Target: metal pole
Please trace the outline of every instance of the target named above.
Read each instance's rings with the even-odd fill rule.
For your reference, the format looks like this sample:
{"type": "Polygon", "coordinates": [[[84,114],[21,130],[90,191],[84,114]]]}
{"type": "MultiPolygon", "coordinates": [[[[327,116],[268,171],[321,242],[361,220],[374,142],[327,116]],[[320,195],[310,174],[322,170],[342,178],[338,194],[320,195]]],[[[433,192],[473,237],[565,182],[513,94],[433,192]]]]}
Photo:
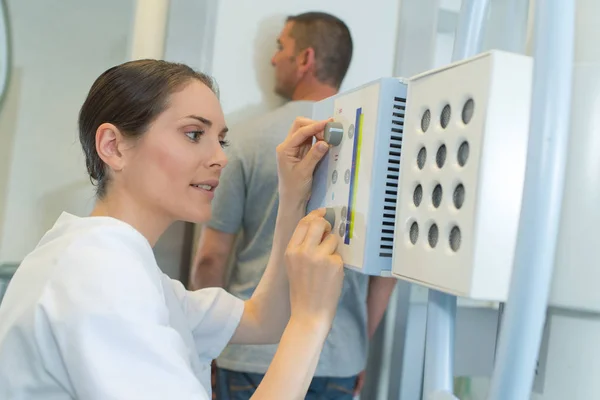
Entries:
{"type": "Polygon", "coordinates": [[[448,295],[432,289],[429,292],[427,315],[426,343],[425,347],[424,396],[426,399],[431,393],[442,392],[453,393],[453,386],[454,342],[456,311],[457,300],[455,296],[448,295]]]}
{"type": "Polygon", "coordinates": [[[437,33],[439,6],[440,0],[400,0],[398,30],[396,46],[395,64],[393,71],[394,76],[403,77],[410,77],[433,67],[435,56],[435,45],[437,33]]]}
{"type": "Polygon", "coordinates": [[[524,54],[526,49],[526,44],[529,9],[529,0],[506,0],[505,11],[503,28],[504,44],[503,49],[510,52],[524,54]]]}
{"type": "Polygon", "coordinates": [[[536,10],[533,90],[528,155],[518,240],[510,289],[490,392],[490,400],[524,400],[530,398],[536,361],[541,340],[552,276],[562,201],[567,152],[574,41],[575,1],[558,0],[536,0],[536,10]]]}
{"type": "Polygon", "coordinates": [[[10,25],[8,11],[5,0],[0,0],[0,76],[0,107],[2,104],[4,99],[7,94],[10,78],[10,73],[12,65],[11,39],[10,32],[10,25]]]}
{"type": "Polygon", "coordinates": [[[452,61],[457,61],[471,57],[475,55],[481,50],[484,37],[484,27],[490,0],[463,0],[462,3],[453,50],[452,61]]]}
{"type": "Polygon", "coordinates": [[[147,58],[156,59],[162,59],[164,56],[164,47],[170,0],[137,0],[136,5],[132,39],[130,53],[130,59],[134,60],[147,58]]]}
{"type": "MultiPolygon", "coordinates": [[[[429,292],[427,320],[424,381],[424,397],[427,398],[438,393],[453,393],[454,340],[457,300],[455,296],[442,293],[431,289],[429,292]]],[[[483,41],[485,20],[489,4],[489,0],[463,0],[454,44],[452,60],[457,61],[474,56],[480,51],[483,41]]]]}

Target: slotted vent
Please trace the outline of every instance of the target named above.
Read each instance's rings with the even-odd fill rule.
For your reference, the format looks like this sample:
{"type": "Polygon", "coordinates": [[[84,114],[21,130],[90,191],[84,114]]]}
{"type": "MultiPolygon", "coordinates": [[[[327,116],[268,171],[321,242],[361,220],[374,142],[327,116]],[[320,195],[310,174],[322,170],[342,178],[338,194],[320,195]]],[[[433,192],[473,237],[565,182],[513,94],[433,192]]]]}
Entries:
{"type": "Polygon", "coordinates": [[[394,97],[393,108],[391,118],[391,126],[385,187],[384,204],[380,246],[380,256],[390,258],[392,257],[394,229],[396,214],[396,203],[399,180],[400,162],[406,103],[406,98],[394,97]]]}

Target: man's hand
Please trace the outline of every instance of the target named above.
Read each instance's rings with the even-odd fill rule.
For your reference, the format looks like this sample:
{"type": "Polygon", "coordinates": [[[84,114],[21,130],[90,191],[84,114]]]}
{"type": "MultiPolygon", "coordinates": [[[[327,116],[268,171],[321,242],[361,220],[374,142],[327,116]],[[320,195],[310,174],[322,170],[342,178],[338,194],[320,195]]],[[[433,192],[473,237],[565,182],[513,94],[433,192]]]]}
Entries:
{"type": "Polygon", "coordinates": [[[213,400],[217,399],[216,391],[217,387],[217,370],[216,361],[213,360],[211,364],[211,380],[212,394],[212,398],[213,400]]]}
{"type": "Polygon", "coordinates": [[[366,371],[364,370],[358,374],[355,386],[353,396],[358,396],[362,390],[364,386],[366,375],[366,371]]]}
{"type": "Polygon", "coordinates": [[[193,264],[190,269],[190,280],[189,286],[191,290],[197,290],[209,287],[223,287],[225,282],[227,263],[229,257],[233,252],[236,235],[223,232],[204,226],[200,235],[197,249],[193,264]]]}

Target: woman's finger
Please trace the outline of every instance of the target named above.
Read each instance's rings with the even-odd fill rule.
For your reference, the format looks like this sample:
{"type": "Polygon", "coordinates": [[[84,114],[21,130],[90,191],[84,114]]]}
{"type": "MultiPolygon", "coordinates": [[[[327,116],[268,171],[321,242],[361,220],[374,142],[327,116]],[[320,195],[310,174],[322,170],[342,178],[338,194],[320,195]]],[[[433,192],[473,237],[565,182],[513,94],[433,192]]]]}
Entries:
{"type": "Polygon", "coordinates": [[[304,117],[296,117],[288,133],[288,137],[293,135],[296,131],[305,126],[318,122],[312,119],[304,117]]]}
{"type": "Polygon", "coordinates": [[[323,218],[318,218],[311,221],[307,232],[304,238],[303,246],[307,247],[310,249],[315,249],[319,246],[325,235],[331,232],[332,228],[327,220],[323,218]]]}
{"type": "Polygon", "coordinates": [[[284,143],[286,148],[298,148],[308,140],[312,139],[314,137],[320,135],[321,139],[323,136],[323,130],[325,126],[331,120],[325,120],[319,122],[313,123],[302,127],[297,130],[288,137],[284,143]]]}
{"type": "Polygon", "coordinates": [[[300,160],[301,168],[306,170],[313,174],[316,167],[318,163],[329,150],[329,145],[323,141],[319,141],[313,145],[305,156],[300,160]]]}
{"type": "Polygon", "coordinates": [[[326,208],[322,207],[323,208],[319,208],[315,209],[309,213],[308,212],[307,217],[317,218],[321,218],[325,216],[326,212],[326,208]]]}
{"type": "Polygon", "coordinates": [[[301,219],[293,233],[288,246],[295,247],[300,246],[304,241],[306,234],[308,231],[310,224],[307,219],[301,219]]]}
{"type": "Polygon", "coordinates": [[[338,246],[339,242],[338,237],[330,233],[328,234],[327,234],[325,238],[318,247],[317,251],[322,254],[329,255],[333,254],[336,250],[338,246]]]}
{"type": "Polygon", "coordinates": [[[313,145],[313,141],[312,138],[311,138],[301,145],[298,149],[298,158],[302,160],[310,150],[312,145],[313,145]]]}
{"type": "Polygon", "coordinates": [[[304,241],[312,220],[319,218],[321,218],[325,215],[326,209],[324,208],[320,208],[312,211],[306,216],[300,220],[290,240],[289,244],[292,246],[300,246],[304,241]]]}

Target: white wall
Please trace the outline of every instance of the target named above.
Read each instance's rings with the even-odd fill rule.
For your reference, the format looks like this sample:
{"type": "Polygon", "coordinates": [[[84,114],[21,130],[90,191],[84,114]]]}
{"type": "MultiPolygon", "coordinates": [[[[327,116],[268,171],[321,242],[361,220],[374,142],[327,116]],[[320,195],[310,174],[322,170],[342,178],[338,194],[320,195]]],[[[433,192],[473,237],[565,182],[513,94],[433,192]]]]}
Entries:
{"type": "MultiPolygon", "coordinates": [[[[339,17],[349,26],[354,44],[353,57],[348,73],[342,85],[342,91],[384,76],[392,76],[395,54],[399,4],[400,0],[372,0],[366,8],[358,1],[331,0],[324,2],[313,0],[257,0],[253,1],[229,0],[207,0],[207,10],[217,1],[217,20],[215,24],[214,41],[211,51],[212,61],[210,68],[193,55],[187,55],[179,48],[167,48],[166,55],[176,60],[181,60],[204,69],[216,78],[220,91],[222,105],[229,125],[254,116],[281,105],[284,101],[273,93],[274,76],[270,61],[276,47],[276,40],[288,16],[308,11],[324,11],[339,17]]],[[[198,227],[194,241],[194,253],[200,231],[198,227]]],[[[183,3],[179,0],[177,13],[181,13],[183,3]]],[[[214,34],[203,30],[204,35],[214,34]]],[[[191,13],[194,8],[188,4],[191,13]]]]}
{"type": "MultiPolygon", "coordinates": [[[[14,51],[14,67],[7,100],[0,112],[0,262],[18,262],[32,249],[62,210],[84,215],[93,205],[93,190],[88,180],[76,130],[77,112],[92,82],[104,69],[128,59],[129,39],[134,13],[134,0],[109,0],[98,2],[93,0],[50,2],[43,0],[8,0],[14,51]]],[[[398,0],[372,0],[369,7],[357,7],[340,0],[320,4],[315,0],[282,2],[271,0],[248,2],[237,0],[219,0],[212,71],[219,83],[224,107],[230,124],[245,116],[254,115],[282,102],[272,92],[272,73],[270,59],[275,47],[275,40],[287,15],[310,10],[327,11],[339,16],[350,26],[354,41],[354,57],[343,88],[350,88],[371,80],[392,74],[397,18],[398,0]],[[373,24],[377,24],[380,34],[373,29],[373,24]]]]}
{"type": "Polygon", "coordinates": [[[133,0],[64,0],[51,2],[46,0],[8,0],[14,55],[14,67],[7,101],[0,111],[0,218],[0,262],[19,261],[30,251],[63,210],[83,214],[92,206],[93,191],[86,174],[85,166],[77,135],[78,110],[94,79],[108,67],[126,60],[131,23],[133,15],[133,0]]]}
{"type": "Polygon", "coordinates": [[[221,100],[230,125],[244,117],[256,114],[280,104],[281,100],[272,93],[273,83],[273,75],[270,60],[276,48],[276,39],[288,15],[309,11],[324,11],[335,15],[342,19],[350,28],[354,43],[353,60],[341,90],[351,88],[383,76],[391,76],[392,72],[398,19],[397,13],[399,0],[370,0],[367,7],[364,2],[341,0],[320,1],[316,0],[257,0],[253,1],[227,0],[220,0],[219,5],[212,73],[217,80],[221,91],[221,100]]]}

